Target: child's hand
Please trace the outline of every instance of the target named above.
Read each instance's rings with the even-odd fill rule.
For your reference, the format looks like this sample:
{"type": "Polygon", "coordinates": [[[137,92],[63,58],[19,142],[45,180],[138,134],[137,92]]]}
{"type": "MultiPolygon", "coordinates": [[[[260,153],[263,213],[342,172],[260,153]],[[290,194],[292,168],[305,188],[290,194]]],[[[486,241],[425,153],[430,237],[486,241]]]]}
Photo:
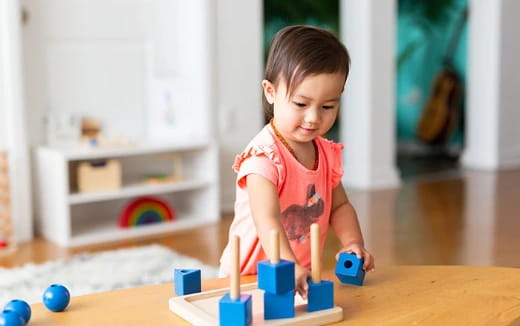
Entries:
{"type": "Polygon", "coordinates": [[[353,243],[349,245],[344,247],[338,252],[336,256],[336,260],[340,259],[339,258],[339,254],[343,252],[356,254],[356,255],[359,259],[363,258],[364,260],[363,269],[366,271],[371,272],[375,270],[374,258],[373,257],[371,253],[367,250],[361,244],[357,243],[353,243]]]}
{"type": "Polygon", "coordinates": [[[303,299],[307,299],[308,290],[308,286],[307,279],[312,276],[311,275],[310,271],[298,264],[295,264],[295,280],[296,286],[295,290],[298,292],[303,299]]]}

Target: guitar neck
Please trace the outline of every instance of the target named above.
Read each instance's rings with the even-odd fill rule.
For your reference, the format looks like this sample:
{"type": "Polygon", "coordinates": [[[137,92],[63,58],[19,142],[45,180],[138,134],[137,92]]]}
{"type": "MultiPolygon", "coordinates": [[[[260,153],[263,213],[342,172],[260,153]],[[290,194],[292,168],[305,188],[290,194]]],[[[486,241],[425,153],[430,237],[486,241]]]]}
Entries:
{"type": "Polygon", "coordinates": [[[467,5],[459,16],[454,32],[449,43],[447,51],[443,59],[443,65],[446,67],[453,67],[453,57],[455,50],[460,38],[466,20],[468,15],[469,10],[467,5]]]}

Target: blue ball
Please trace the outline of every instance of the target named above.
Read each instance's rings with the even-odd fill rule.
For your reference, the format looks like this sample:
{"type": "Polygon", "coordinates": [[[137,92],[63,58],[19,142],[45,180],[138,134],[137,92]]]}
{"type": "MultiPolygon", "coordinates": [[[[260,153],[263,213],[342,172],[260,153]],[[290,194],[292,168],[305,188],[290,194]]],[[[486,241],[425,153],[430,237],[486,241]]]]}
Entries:
{"type": "Polygon", "coordinates": [[[0,326],[25,326],[26,324],[23,319],[20,315],[13,311],[4,311],[0,313],[0,326]]]}
{"type": "Polygon", "coordinates": [[[46,308],[54,312],[59,312],[64,310],[68,305],[70,301],[70,294],[68,290],[65,286],[58,284],[51,284],[45,291],[43,295],[43,303],[46,308]]]}
{"type": "Polygon", "coordinates": [[[25,323],[28,323],[30,319],[31,315],[31,309],[29,304],[25,301],[18,299],[14,299],[7,303],[4,308],[4,311],[13,311],[15,312],[22,317],[25,323]]]}

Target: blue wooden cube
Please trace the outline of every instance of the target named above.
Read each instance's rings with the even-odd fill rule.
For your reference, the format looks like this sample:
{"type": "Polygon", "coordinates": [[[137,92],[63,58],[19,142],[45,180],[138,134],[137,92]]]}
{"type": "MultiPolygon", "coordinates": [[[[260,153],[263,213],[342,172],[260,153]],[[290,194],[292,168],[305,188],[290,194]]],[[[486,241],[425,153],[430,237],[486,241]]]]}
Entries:
{"type": "Polygon", "coordinates": [[[359,259],[355,254],[345,253],[341,253],[337,262],[335,270],[335,274],[342,283],[357,285],[362,285],[365,277],[365,272],[363,268],[364,259],[359,259]]]}
{"type": "Polygon", "coordinates": [[[180,295],[184,295],[201,292],[201,271],[198,269],[174,269],[174,289],[176,294],[180,296],[180,295]]]}
{"type": "Polygon", "coordinates": [[[226,293],[219,301],[219,325],[241,326],[246,325],[252,325],[252,296],[248,294],[241,294],[239,298],[235,300],[231,299],[230,294],[226,293]]]}
{"type": "Polygon", "coordinates": [[[309,312],[332,308],[334,307],[334,287],[332,281],[323,280],[319,283],[313,283],[312,279],[308,279],[308,286],[309,284],[308,293],[308,298],[307,311],[309,312]]]}
{"type": "Polygon", "coordinates": [[[282,294],[275,294],[268,292],[264,292],[264,319],[266,320],[270,319],[287,318],[292,318],[295,316],[294,297],[294,291],[292,290],[282,294]]]}
{"type": "Polygon", "coordinates": [[[278,264],[273,264],[268,260],[257,262],[258,282],[258,288],[273,294],[284,294],[295,289],[295,269],[294,262],[285,260],[280,260],[278,264]]]}

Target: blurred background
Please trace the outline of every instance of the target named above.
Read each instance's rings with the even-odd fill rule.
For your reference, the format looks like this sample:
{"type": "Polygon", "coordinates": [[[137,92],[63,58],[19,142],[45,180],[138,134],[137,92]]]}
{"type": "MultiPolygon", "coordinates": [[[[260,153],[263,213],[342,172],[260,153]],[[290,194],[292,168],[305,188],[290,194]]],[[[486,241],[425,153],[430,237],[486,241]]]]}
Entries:
{"type": "MultiPolygon", "coordinates": [[[[471,0],[414,1],[410,0],[358,1],[198,0],[190,1],[150,0],[2,0],[0,12],[0,150],[8,156],[9,212],[17,241],[29,241],[46,227],[49,234],[58,231],[69,235],[59,241],[96,242],[124,237],[116,227],[117,212],[133,197],[158,193],[179,209],[182,228],[214,222],[233,210],[235,175],[231,167],[235,157],[266,122],[261,107],[263,67],[271,37],[283,26],[306,23],[329,29],[345,43],[352,57],[352,68],[346,88],[339,118],[327,137],[345,143],[345,175],[343,181],[349,192],[405,189],[405,183],[437,178],[463,177],[467,171],[498,172],[518,169],[520,165],[518,93],[520,70],[516,60],[520,51],[517,17],[520,4],[512,0],[483,1],[471,0]],[[117,158],[123,166],[121,188],[94,194],[80,193],[77,169],[80,163],[117,158]],[[127,181],[141,175],[163,176],[165,169],[150,170],[152,153],[179,153],[187,183],[131,187],[127,181]],[[82,223],[93,209],[100,216],[107,211],[114,229],[98,232],[98,224],[82,223]],[[60,217],[48,217],[59,211],[60,217]]],[[[360,202],[361,214],[371,211],[360,202]]]]}
{"type": "MultiPolygon", "coordinates": [[[[396,73],[395,108],[396,122],[395,127],[397,143],[397,164],[401,177],[405,178],[435,172],[457,169],[464,142],[464,106],[467,52],[467,0],[417,1],[397,0],[395,65],[396,73]],[[460,92],[458,99],[450,109],[455,111],[456,121],[448,122],[449,115],[441,118],[440,124],[453,124],[448,128],[437,133],[443,136],[421,138],[418,131],[421,118],[429,101],[433,95],[436,78],[447,67],[457,75],[460,92]]],[[[303,24],[318,26],[330,30],[340,38],[340,1],[288,1],[264,0],[264,58],[266,58],[270,40],[278,30],[288,25],[303,24]]],[[[335,140],[339,140],[339,123],[336,123],[328,136],[335,140]]]]}

